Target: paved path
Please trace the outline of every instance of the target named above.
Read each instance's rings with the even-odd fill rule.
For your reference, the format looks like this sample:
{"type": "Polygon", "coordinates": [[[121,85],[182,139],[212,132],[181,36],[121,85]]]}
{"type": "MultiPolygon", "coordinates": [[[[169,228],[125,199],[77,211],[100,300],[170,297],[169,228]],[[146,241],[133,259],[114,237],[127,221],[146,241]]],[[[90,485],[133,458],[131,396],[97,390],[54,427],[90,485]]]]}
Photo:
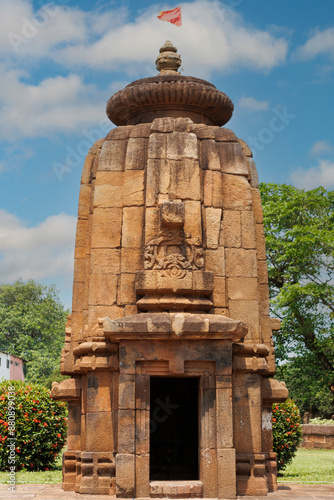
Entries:
{"type": "MultiPolygon", "coordinates": [[[[80,495],[74,492],[64,492],[59,484],[53,485],[16,485],[16,492],[9,492],[7,485],[0,484],[0,500],[23,500],[27,499],[46,500],[70,500],[75,498],[79,500],[110,500],[111,497],[107,495],[80,495]]],[[[268,496],[236,497],[240,500],[284,500],[288,499],[301,500],[309,499],[316,500],[334,500],[334,484],[324,485],[304,485],[289,483],[281,484],[277,492],[268,494],[268,496]]]]}

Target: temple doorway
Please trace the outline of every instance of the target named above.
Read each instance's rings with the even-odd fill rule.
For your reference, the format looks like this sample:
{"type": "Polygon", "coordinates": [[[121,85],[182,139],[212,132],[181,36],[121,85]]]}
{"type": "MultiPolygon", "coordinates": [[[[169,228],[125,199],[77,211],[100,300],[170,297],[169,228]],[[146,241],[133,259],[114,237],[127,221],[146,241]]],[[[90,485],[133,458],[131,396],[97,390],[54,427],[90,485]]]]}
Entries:
{"type": "Polygon", "coordinates": [[[199,480],[198,454],[199,424],[198,420],[199,404],[199,379],[194,377],[181,378],[173,377],[150,377],[150,480],[159,480],[163,481],[176,480],[199,480]]]}

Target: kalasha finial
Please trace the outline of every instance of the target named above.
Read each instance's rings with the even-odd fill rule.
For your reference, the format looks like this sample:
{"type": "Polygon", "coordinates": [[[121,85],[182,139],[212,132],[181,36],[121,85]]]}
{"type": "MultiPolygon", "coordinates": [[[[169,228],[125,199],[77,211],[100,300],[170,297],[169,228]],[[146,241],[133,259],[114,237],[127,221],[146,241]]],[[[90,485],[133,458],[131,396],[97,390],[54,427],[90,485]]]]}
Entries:
{"type": "Polygon", "coordinates": [[[164,45],[160,49],[160,53],[156,60],[156,66],[161,75],[178,74],[178,69],[181,65],[181,58],[177,53],[177,49],[170,41],[166,41],[164,45]]]}

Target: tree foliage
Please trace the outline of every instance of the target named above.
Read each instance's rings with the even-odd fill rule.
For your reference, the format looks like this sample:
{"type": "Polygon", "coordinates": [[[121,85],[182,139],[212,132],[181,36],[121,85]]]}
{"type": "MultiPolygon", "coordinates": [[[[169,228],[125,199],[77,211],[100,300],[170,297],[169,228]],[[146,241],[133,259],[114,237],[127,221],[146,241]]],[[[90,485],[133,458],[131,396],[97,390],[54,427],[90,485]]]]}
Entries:
{"type": "Polygon", "coordinates": [[[277,360],[281,363],[288,362],[286,369],[279,372],[286,377],[286,382],[298,405],[308,410],[319,408],[316,398],[308,403],[304,400],[301,405],[301,391],[294,392],[296,385],[291,384],[292,378],[303,373],[305,384],[305,390],[312,385],[322,383],[322,390],[326,395],[328,406],[320,411],[328,414],[332,411],[334,384],[333,368],[334,364],[334,281],[334,192],[328,191],[321,187],[308,191],[301,190],[289,185],[260,184],[263,205],[270,293],[272,312],[282,320],[282,328],[274,337],[277,360]]]}
{"type": "Polygon", "coordinates": [[[64,339],[64,331],[67,314],[59,300],[57,292],[54,286],[47,287],[32,280],[25,283],[19,280],[12,284],[0,284],[0,350],[21,357],[26,360],[26,381],[42,382],[60,365],[60,354],[64,339]]]}

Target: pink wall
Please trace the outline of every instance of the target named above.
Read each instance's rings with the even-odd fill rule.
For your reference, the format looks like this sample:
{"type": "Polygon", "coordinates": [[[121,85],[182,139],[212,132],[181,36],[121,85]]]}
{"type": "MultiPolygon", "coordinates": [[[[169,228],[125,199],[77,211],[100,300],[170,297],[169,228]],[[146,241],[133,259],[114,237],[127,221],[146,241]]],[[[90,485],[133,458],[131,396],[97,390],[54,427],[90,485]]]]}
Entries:
{"type": "Polygon", "coordinates": [[[10,357],[10,380],[20,380],[24,382],[23,364],[23,360],[22,359],[12,355],[10,357]]]}

